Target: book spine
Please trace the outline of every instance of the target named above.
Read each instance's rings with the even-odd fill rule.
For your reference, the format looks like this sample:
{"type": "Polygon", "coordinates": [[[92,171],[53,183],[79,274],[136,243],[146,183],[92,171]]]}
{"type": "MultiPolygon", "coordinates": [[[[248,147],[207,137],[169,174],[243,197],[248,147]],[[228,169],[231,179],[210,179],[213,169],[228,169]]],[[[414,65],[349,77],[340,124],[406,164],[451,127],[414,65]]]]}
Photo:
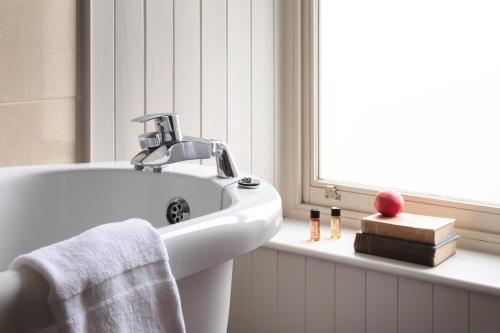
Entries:
{"type": "Polygon", "coordinates": [[[355,251],[368,254],[395,259],[419,264],[433,267],[436,263],[434,261],[436,250],[432,245],[417,244],[407,241],[395,239],[357,232],[354,245],[355,251]]]}

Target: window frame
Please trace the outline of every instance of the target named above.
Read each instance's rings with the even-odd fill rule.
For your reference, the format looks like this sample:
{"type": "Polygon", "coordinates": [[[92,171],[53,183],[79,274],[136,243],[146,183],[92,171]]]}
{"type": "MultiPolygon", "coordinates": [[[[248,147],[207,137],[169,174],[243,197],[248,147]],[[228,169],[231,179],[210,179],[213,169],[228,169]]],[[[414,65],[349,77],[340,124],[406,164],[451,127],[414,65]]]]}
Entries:
{"type": "MultiPolygon", "coordinates": [[[[305,218],[309,209],[314,206],[320,208],[324,214],[328,213],[328,206],[342,206],[344,219],[349,226],[358,227],[360,218],[374,211],[372,204],[378,188],[348,183],[327,181],[319,178],[318,91],[318,0],[296,0],[293,9],[293,44],[294,48],[291,61],[294,71],[293,111],[290,115],[298,140],[294,137],[288,144],[293,155],[294,167],[284,176],[295,179],[291,193],[284,193],[285,206],[285,215],[297,218],[305,218]],[[337,194],[341,196],[341,200],[332,199],[337,194]]],[[[451,217],[456,218],[456,230],[461,237],[460,244],[464,247],[500,254],[500,208],[498,207],[427,195],[403,192],[406,204],[405,211],[412,213],[451,217]]]]}

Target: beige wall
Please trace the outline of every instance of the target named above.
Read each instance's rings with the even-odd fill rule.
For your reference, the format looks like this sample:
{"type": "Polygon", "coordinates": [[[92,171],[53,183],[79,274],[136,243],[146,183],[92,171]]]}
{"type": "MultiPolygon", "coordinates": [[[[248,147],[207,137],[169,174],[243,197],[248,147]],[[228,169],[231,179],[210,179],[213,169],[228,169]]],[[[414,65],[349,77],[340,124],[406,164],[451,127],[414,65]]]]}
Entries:
{"type": "Polygon", "coordinates": [[[0,0],[0,166],[34,164],[76,162],[78,153],[76,147],[77,120],[75,102],[77,94],[76,48],[77,42],[76,31],[77,21],[76,0],[0,0]]]}

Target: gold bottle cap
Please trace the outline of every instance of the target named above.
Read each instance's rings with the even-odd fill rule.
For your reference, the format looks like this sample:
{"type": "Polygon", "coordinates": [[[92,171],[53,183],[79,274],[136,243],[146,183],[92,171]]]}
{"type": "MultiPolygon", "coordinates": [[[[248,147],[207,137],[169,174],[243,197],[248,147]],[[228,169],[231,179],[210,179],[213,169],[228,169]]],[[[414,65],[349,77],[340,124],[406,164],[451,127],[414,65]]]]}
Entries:
{"type": "Polygon", "coordinates": [[[336,217],[341,216],[341,208],[335,207],[331,207],[331,216],[335,216],[336,217]]]}
{"type": "Polygon", "coordinates": [[[317,209],[311,209],[310,214],[310,218],[320,218],[320,211],[317,209]]]}

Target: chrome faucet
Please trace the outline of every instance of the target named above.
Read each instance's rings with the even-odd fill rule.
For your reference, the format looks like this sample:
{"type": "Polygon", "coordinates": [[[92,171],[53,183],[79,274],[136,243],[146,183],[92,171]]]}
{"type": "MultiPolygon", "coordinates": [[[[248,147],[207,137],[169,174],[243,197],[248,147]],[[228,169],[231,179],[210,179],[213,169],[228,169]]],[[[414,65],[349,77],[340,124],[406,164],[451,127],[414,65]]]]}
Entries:
{"type": "Polygon", "coordinates": [[[229,148],[225,142],[216,140],[198,138],[182,135],[180,130],[178,116],[177,114],[159,113],[161,114],[151,114],[132,119],[132,121],[142,123],[149,121],[154,121],[156,130],[139,135],[139,141],[142,151],[137,154],[132,158],[131,162],[137,170],[143,170],[145,167],[151,169],[155,172],[160,172],[164,165],[187,160],[204,159],[215,157],[217,168],[217,175],[221,178],[234,178],[238,177],[238,173],[237,168],[231,156],[229,148]]]}

